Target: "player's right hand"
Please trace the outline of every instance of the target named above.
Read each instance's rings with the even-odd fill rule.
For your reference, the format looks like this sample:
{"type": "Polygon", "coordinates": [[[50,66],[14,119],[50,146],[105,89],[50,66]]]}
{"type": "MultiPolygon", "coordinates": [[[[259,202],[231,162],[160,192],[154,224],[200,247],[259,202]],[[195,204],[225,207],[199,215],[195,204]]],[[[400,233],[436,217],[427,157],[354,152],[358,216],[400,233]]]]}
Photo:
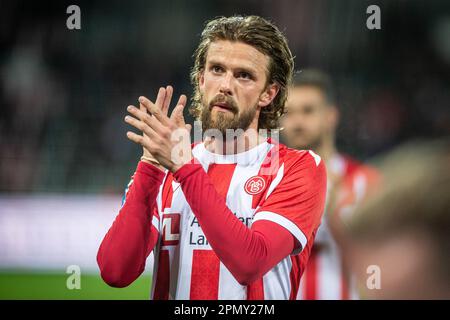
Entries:
{"type": "MultiPolygon", "coordinates": [[[[169,85],[166,87],[161,87],[158,92],[156,99],[154,103],[155,107],[161,110],[163,114],[167,116],[173,94],[173,87],[169,85]]],[[[149,150],[143,146],[143,152],[142,161],[155,164],[156,160],[149,150]]],[[[173,112],[170,118],[176,122],[174,123],[181,124],[181,123],[189,129],[190,129],[190,125],[185,125],[183,115],[178,112],[173,112]]],[[[186,106],[187,99],[186,95],[182,94],[179,98],[176,107],[182,106],[184,108],[185,104],[186,106]]],[[[140,105],[139,110],[147,114],[148,110],[141,102],[140,105]]],[[[145,133],[142,133],[144,139],[149,139],[145,133]]],[[[164,168],[157,166],[163,170],[164,168]]]]}

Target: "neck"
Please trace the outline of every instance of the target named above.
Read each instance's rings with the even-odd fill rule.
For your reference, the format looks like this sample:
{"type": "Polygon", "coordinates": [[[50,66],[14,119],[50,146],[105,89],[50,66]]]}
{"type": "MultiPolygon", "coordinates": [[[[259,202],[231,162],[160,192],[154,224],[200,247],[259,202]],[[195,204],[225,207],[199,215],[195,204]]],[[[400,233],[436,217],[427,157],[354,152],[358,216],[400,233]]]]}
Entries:
{"type": "Polygon", "coordinates": [[[225,155],[241,153],[249,150],[266,141],[268,137],[258,133],[258,118],[256,118],[245,131],[238,135],[233,135],[229,137],[207,137],[203,140],[206,149],[211,152],[214,153],[225,155]]]}
{"type": "Polygon", "coordinates": [[[320,157],[325,161],[323,162],[328,163],[330,160],[336,153],[337,152],[333,137],[331,137],[327,139],[324,139],[321,145],[317,148],[316,153],[320,155],[320,157]]]}
{"type": "Polygon", "coordinates": [[[236,154],[248,151],[249,150],[266,141],[267,137],[258,134],[253,131],[249,132],[248,130],[242,134],[238,136],[234,136],[227,139],[222,139],[215,137],[208,137],[203,140],[205,147],[208,151],[213,153],[225,155],[236,154]]]}

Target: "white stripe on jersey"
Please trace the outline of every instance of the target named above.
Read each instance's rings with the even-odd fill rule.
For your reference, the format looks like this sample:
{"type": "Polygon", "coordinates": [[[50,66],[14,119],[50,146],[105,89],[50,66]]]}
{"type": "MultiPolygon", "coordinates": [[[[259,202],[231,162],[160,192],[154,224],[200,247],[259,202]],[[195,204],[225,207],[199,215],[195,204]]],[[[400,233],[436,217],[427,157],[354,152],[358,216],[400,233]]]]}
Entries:
{"type": "Polygon", "coordinates": [[[282,226],[292,233],[295,237],[300,243],[301,247],[292,253],[294,255],[299,253],[302,249],[306,247],[307,243],[307,239],[303,232],[290,220],[276,213],[271,212],[267,211],[263,211],[256,213],[253,222],[260,220],[268,220],[276,223],[282,226]]]}
{"type": "Polygon", "coordinates": [[[285,297],[285,299],[289,299],[290,295],[291,289],[290,277],[285,277],[290,274],[292,267],[292,263],[289,255],[288,257],[285,258],[272,269],[263,277],[264,291],[264,300],[270,300],[281,299],[281,297],[285,297]]]}
{"type": "Polygon", "coordinates": [[[239,284],[231,273],[221,261],[220,264],[219,283],[218,300],[246,300],[246,287],[239,284]]]}
{"type": "Polygon", "coordinates": [[[316,165],[317,166],[318,166],[321,160],[321,157],[315,153],[311,150],[308,151],[313,158],[314,158],[316,165]]]}
{"type": "Polygon", "coordinates": [[[159,223],[159,219],[155,216],[153,216],[152,219],[152,224],[156,229],[159,233],[160,232],[159,223]]]}
{"type": "Polygon", "coordinates": [[[284,173],[284,163],[283,163],[278,171],[276,176],[270,185],[268,191],[266,195],[266,200],[268,197],[278,185],[283,177],[284,173]]]}
{"type": "Polygon", "coordinates": [[[335,243],[330,243],[330,247],[327,247],[317,254],[317,271],[320,276],[316,278],[317,284],[317,300],[340,300],[342,295],[342,275],[340,253],[335,243]]]}

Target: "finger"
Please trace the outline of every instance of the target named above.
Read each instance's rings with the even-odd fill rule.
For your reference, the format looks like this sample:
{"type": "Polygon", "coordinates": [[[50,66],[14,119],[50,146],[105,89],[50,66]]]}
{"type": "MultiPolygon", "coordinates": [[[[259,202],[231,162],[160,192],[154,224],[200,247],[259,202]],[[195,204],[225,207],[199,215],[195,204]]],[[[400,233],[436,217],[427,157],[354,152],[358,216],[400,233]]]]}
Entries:
{"type": "MultiPolygon", "coordinates": [[[[169,118],[164,114],[163,113],[160,107],[157,107],[157,103],[153,104],[150,100],[143,96],[139,97],[139,102],[143,104],[151,115],[155,117],[162,125],[167,126],[169,125],[169,118]]],[[[158,93],[158,97],[160,96],[158,93]]]]}
{"type": "Polygon", "coordinates": [[[142,111],[131,105],[127,107],[127,111],[140,120],[144,122],[157,133],[162,133],[164,129],[164,126],[154,117],[145,112],[142,111]]]}
{"type": "Polygon", "coordinates": [[[151,140],[147,137],[143,137],[143,136],[130,131],[126,131],[128,132],[126,134],[128,139],[140,145],[145,149],[151,154],[155,151],[156,144],[151,140]]]}
{"type": "Polygon", "coordinates": [[[182,94],[182,96],[181,94],[177,103],[177,105],[180,105],[181,104],[185,106],[187,101],[187,99],[186,95],[182,94]]]}
{"type": "Polygon", "coordinates": [[[178,104],[174,109],[171,115],[171,120],[174,121],[175,125],[178,127],[184,127],[185,125],[184,117],[183,115],[184,105],[182,104],[178,104]]]}
{"type": "MultiPolygon", "coordinates": [[[[139,108],[139,110],[146,114],[147,114],[147,110],[145,106],[140,103],[139,108]]],[[[143,133],[144,135],[145,137],[145,133],[143,133]]]]}
{"type": "Polygon", "coordinates": [[[190,133],[192,129],[192,125],[190,124],[186,124],[186,128],[190,133]]]}
{"type": "Polygon", "coordinates": [[[129,130],[126,134],[128,139],[140,145],[144,148],[148,150],[151,152],[149,149],[149,139],[130,131],[129,130]]]}
{"type": "Polygon", "coordinates": [[[146,114],[147,114],[147,109],[141,102],[139,105],[139,110],[146,114]]]}
{"type": "Polygon", "coordinates": [[[124,120],[128,124],[141,131],[142,132],[151,139],[155,139],[157,137],[157,133],[150,127],[145,123],[135,118],[130,116],[126,116],[124,120]]]}
{"type": "Polygon", "coordinates": [[[173,95],[173,87],[169,85],[166,88],[166,94],[165,99],[163,103],[162,110],[163,114],[166,115],[168,114],[168,112],[170,105],[171,100],[173,95]]]}
{"type": "Polygon", "coordinates": [[[183,111],[187,101],[187,99],[186,95],[182,94],[184,95],[180,95],[178,102],[171,115],[170,119],[173,120],[177,117],[177,121],[179,122],[180,115],[181,115],[182,121],[181,123],[184,123],[183,111]],[[182,110],[178,110],[177,108],[179,105],[183,106],[182,110]]]}
{"type": "Polygon", "coordinates": [[[147,125],[154,131],[158,134],[160,134],[165,128],[159,121],[149,114],[140,110],[133,106],[128,106],[127,111],[131,114],[147,125]]]}
{"type": "Polygon", "coordinates": [[[163,87],[161,87],[158,92],[155,102],[156,107],[162,110],[163,105],[165,100],[166,94],[166,89],[163,87]]]}

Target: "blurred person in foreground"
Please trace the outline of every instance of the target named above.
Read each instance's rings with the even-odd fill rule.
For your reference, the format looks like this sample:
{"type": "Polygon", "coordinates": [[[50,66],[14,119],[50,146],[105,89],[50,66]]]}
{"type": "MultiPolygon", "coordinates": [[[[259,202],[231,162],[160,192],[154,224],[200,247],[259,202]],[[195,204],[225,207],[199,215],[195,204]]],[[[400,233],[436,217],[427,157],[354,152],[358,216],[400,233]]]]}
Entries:
{"type": "Polygon", "coordinates": [[[374,299],[450,299],[450,139],[431,142],[413,142],[398,148],[384,159],[381,166],[384,187],[360,207],[356,211],[348,223],[351,236],[351,264],[357,275],[363,298],[374,299]]]}
{"type": "Polygon", "coordinates": [[[285,37],[273,24],[257,16],[212,19],[205,27],[195,54],[195,62],[191,77],[194,88],[194,98],[190,110],[201,123],[204,134],[201,142],[191,145],[189,133],[182,114],[187,97],[181,96],[169,119],[167,114],[173,90],[170,86],[160,89],[155,102],[139,97],[140,108],[129,106],[128,110],[134,117],[127,116],[125,121],[145,134],[126,133],[129,139],[143,146],[144,154],[130,183],[123,206],[101,245],[97,257],[103,279],[112,286],[121,287],[129,285],[143,272],[147,256],[153,251],[155,258],[151,299],[295,299],[301,277],[324,209],[326,190],[326,171],[323,161],[313,152],[292,150],[264,135],[262,130],[277,130],[295,65],[285,37]]]}
{"type": "Polygon", "coordinates": [[[347,155],[340,153],[337,149],[335,142],[335,135],[339,120],[339,112],[336,101],[333,87],[330,77],[322,71],[314,69],[306,69],[295,74],[286,105],[286,112],[281,118],[282,137],[287,146],[299,150],[310,149],[319,154],[326,164],[328,181],[327,186],[327,199],[325,212],[314,243],[305,273],[301,280],[301,285],[297,298],[310,300],[329,299],[337,300],[346,299],[358,299],[358,292],[346,265],[344,256],[348,240],[343,222],[352,213],[354,206],[363,200],[371,189],[378,183],[378,175],[375,169],[361,163],[347,155]]]}

